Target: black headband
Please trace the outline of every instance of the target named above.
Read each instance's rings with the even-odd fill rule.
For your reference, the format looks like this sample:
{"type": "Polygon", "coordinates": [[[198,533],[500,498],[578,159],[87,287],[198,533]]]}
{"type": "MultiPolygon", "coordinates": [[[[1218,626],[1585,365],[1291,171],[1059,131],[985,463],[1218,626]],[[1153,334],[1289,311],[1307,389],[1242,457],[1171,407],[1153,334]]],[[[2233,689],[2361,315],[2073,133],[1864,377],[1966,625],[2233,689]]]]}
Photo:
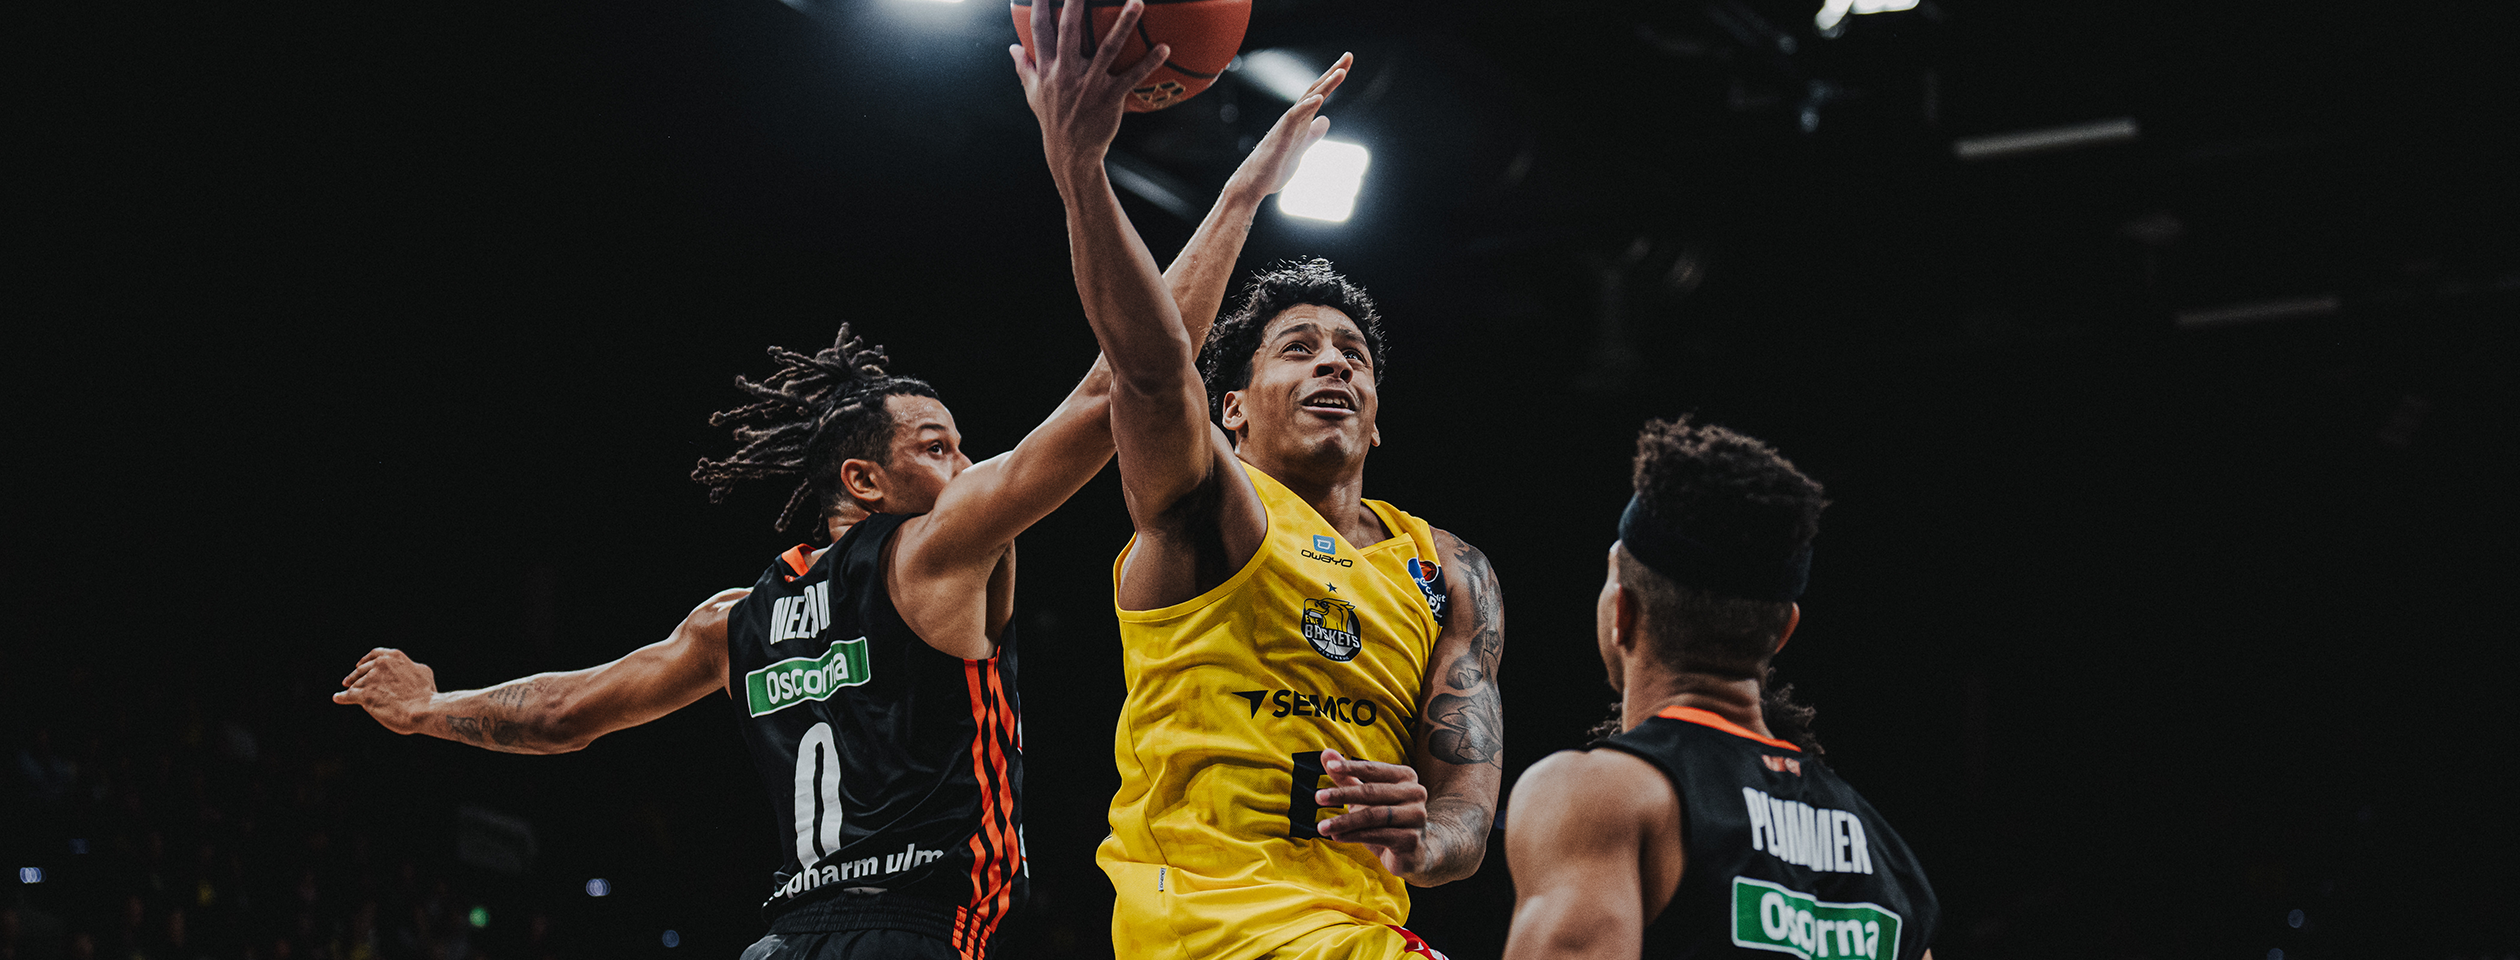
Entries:
{"type": "Polygon", "coordinates": [[[1795,601],[1806,589],[1812,552],[1808,542],[1783,561],[1751,559],[1734,550],[1720,549],[1648,520],[1642,499],[1632,497],[1619,522],[1619,537],[1629,553],[1650,568],[1682,584],[1742,598],[1767,601],[1795,601]]]}

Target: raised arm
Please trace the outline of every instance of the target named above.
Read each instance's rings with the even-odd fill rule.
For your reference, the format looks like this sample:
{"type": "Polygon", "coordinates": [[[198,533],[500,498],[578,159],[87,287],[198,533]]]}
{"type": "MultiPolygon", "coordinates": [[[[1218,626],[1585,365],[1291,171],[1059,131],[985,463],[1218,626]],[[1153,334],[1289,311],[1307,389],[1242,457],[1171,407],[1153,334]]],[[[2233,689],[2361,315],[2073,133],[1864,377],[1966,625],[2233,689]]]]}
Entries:
{"type": "Polygon", "coordinates": [[[1644,924],[1666,906],[1683,867],[1677,842],[1678,802],[1666,779],[1645,761],[1620,751],[1605,750],[1554,754],[1528,769],[1515,786],[1505,849],[1517,898],[1503,955],[1508,960],[1631,960],[1640,954],[1644,924]]]}
{"type": "MultiPolygon", "coordinates": [[[[1113,428],[1129,510],[1143,536],[1230,461],[1208,421],[1205,393],[1194,368],[1197,346],[1144,245],[1120,207],[1103,164],[1129,92],[1169,51],[1160,45],[1120,76],[1110,74],[1121,40],[1133,29],[1143,4],[1131,0],[1094,56],[1084,55],[1087,23],[1083,4],[1062,4],[1054,17],[1045,3],[1032,6],[1033,57],[1019,45],[1009,48],[1031,106],[1042,126],[1045,154],[1067,210],[1072,262],[1088,320],[1113,369],[1113,428]]],[[[1271,145],[1298,155],[1305,139],[1319,136],[1315,116],[1322,94],[1305,97],[1281,124],[1300,134],[1271,145]]],[[[1186,268],[1231,272],[1230,261],[1192,260],[1186,268]]],[[[1228,208],[1230,232],[1239,234],[1250,212],[1228,208]]],[[[1213,307],[1183,304],[1212,318],[1213,307]]]]}
{"type": "Polygon", "coordinates": [[[1354,60],[1352,53],[1338,58],[1277,121],[1238,168],[1195,233],[1164,275],[1194,353],[1218,316],[1237,261],[1258,209],[1266,197],[1285,187],[1304,153],[1327,133],[1329,120],[1318,115],[1323,99],[1342,85],[1354,60]]]}
{"type": "Polygon", "coordinates": [[[1446,560],[1447,615],[1431,657],[1409,766],[1324,759],[1336,785],[1319,793],[1318,803],[1350,805],[1350,811],[1319,825],[1324,836],[1373,845],[1393,874],[1425,887],[1471,876],[1482,864],[1502,778],[1503,723],[1497,677],[1502,651],[1502,596],[1490,565],[1479,550],[1439,529],[1435,539],[1446,560]],[[1340,776],[1342,766],[1353,769],[1354,786],[1340,776]]]}
{"type": "Polygon", "coordinates": [[[732,609],[750,590],[732,589],[717,594],[693,610],[667,637],[604,665],[574,671],[538,674],[478,690],[438,692],[433,670],[393,648],[375,648],[363,657],[332,698],[336,703],[360,705],[381,724],[399,734],[425,734],[502,752],[542,754],[572,752],[608,733],[649,722],[727,686],[727,618],[732,609]]]}
{"type": "MultiPolygon", "coordinates": [[[[971,632],[956,620],[968,616],[970,595],[978,579],[990,576],[1009,542],[1060,505],[1100,471],[1114,451],[1111,410],[1112,366],[1101,356],[1064,402],[1013,450],[969,467],[953,481],[930,514],[903,530],[896,557],[895,601],[922,637],[945,637],[971,632]]],[[[1302,148],[1318,137],[1311,109],[1290,109],[1241,165],[1191,239],[1162,277],[1189,343],[1200,343],[1216,318],[1259,205],[1288,179],[1302,148]]],[[[985,656],[992,647],[967,639],[952,653],[985,656]]],[[[1317,86],[1325,92],[1344,77],[1345,57],[1317,86]]],[[[993,643],[1001,623],[984,627],[988,643],[993,643]]]]}

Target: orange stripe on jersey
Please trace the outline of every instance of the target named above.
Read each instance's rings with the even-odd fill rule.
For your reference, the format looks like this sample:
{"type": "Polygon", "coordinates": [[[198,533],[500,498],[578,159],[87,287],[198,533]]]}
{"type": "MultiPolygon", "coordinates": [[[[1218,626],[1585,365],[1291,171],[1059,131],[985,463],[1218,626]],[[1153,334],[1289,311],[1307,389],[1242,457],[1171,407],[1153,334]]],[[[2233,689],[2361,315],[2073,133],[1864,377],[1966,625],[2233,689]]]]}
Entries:
{"type": "Polygon", "coordinates": [[[989,858],[985,841],[985,821],[990,800],[983,768],[988,731],[982,683],[978,674],[979,662],[965,660],[966,685],[975,726],[975,734],[970,748],[976,782],[982,785],[983,828],[975,830],[968,843],[971,854],[971,894],[966,906],[957,909],[957,922],[951,942],[963,960],[975,960],[981,948],[975,942],[974,934],[978,919],[977,912],[986,903],[984,875],[989,858]]]}
{"type": "Polygon", "coordinates": [[[996,896],[981,940],[984,944],[993,938],[995,930],[1009,910],[1015,872],[1021,868],[1021,848],[1005,750],[1013,735],[1013,713],[992,657],[985,672],[997,736],[990,738],[988,742],[994,777],[986,786],[996,813],[989,819],[997,838],[997,859],[994,870],[996,896]]]}
{"type": "Polygon", "coordinates": [[[1792,743],[1756,734],[1712,712],[1700,708],[1673,706],[1660,711],[1655,716],[1695,723],[1774,747],[1800,752],[1800,748],[1792,743]]]}
{"type": "Polygon", "coordinates": [[[799,544],[781,555],[781,559],[787,563],[797,576],[801,576],[809,572],[812,564],[812,559],[809,554],[807,545],[799,544]]]}
{"type": "Polygon", "coordinates": [[[996,657],[981,661],[965,660],[966,684],[976,729],[971,748],[975,781],[981,791],[980,823],[967,844],[972,854],[970,902],[958,910],[952,943],[964,960],[977,960],[984,952],[1012,897],[1006,862],[1012,812],[1003,752],[996,734],[1009,726],[1004,716],[1003,693],[994,669],[996,657]]]}

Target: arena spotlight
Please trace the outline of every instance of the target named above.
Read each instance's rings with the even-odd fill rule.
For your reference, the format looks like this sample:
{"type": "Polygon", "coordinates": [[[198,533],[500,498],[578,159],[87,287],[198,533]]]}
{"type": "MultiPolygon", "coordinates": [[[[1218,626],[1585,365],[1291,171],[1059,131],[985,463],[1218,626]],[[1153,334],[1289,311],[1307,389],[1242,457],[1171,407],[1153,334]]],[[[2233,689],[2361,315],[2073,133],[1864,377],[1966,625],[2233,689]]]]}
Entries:
{"type": "Polygon", "coordinates": [[[1232,69],[1253,85],[1291,103],[1301,98],[1320,72],[1292,53],[1276,49],[1262,49],[1243,54],[1232,69]]]}
{"type": "Polygon", "coordinates": [[[1279,208],[1286,215],[1342,223],[1350,218],[1363,175],[1370,163],[1370,152],[1361,145],[1324,139],[1313,146],[1299,162],[1298,168],[1280,193],[1279,208]]]}
{"type": "Polygon", "coordinates": [[[1815,26],[1824,33],[1833,35],[1847,15],[1861,15],[1905,11],[1913,9],[1919,5],[1919,0],[1824,0],[1823,8],[1814,17],[1815,26]]]}
{"type": "Polygon", "coordinates": [[[18,878],[21,883],[30,885],[44,883],[44,873],[40,867],[21,867],[18,872],[18,878]]]}
{"type": "Polygon", "coordinates": [[[591,897],[605,897],[611,893],[611,886],[607,880],[602,878],[595,878],[586,881],[584,888],[587,895],[591,897]]]}

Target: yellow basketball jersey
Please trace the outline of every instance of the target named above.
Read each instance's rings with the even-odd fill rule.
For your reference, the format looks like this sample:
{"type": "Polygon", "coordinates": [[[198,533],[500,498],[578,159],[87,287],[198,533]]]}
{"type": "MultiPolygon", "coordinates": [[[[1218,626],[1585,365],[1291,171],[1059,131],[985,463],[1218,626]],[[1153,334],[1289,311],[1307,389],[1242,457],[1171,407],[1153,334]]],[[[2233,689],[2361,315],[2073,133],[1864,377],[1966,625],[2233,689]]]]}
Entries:
{"type": "Polygon", "coordinates": [[[1122,783],[1110,810],[1111,833],[1096,856],[1115,885],[1114,952],[1120,957],[1251,958],[1323,927],[1349,923],[1402,925],[1408,914],[1407,888],[1365,846],[1321,839],[1313,824],[1344,811],[1315,805],[1313,791],[1329,786],[1319,752],[1330,747],[1352,758],[1406,764],[1428,659],[1440,628],[1441,582],[1433,535],[1427,523],[1379,501],[1364,501],[1395,536],[1361,550],[1346,541],[1313,507],[1263,472],[1244,464],[1269,516],[1266,539],[1248,563],[1225,582],[1190,601],[1149,611],[1118,610],[1128,692],[1116,730],[1115,757],[1122,783]]]}

